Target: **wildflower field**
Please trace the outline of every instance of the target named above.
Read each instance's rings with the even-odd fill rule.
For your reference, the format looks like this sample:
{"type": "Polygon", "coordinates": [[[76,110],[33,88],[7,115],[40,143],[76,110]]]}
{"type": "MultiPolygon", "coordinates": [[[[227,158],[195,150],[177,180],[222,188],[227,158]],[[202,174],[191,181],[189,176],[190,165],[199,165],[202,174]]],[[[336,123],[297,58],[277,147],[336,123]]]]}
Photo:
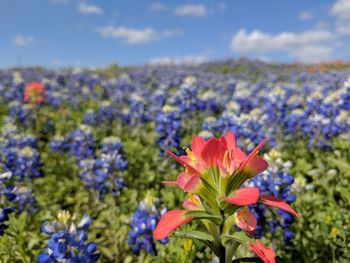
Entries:
{"type": "Polygon", "coordinates": [[[73,69],[51,70],[39,68],[0,70],[0,262],[266,262],[350,262],[350,69],[345,65],[337,67],[331,65],[311,66],[293,64],[278,65],[246,60],[232,60],[218,63],[207,63],[197,66],[143,66],[128,68],[113,66],[106,69],[91,70],[73,69]]]}

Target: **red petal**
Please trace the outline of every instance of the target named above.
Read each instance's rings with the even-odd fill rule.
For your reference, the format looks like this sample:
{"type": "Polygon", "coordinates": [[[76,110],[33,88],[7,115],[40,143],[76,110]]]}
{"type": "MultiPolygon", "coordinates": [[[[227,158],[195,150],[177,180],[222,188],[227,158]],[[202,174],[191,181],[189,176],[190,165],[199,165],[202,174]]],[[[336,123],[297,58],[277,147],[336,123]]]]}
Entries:
{"type": "Polygon", "coordinates": [[[161,240],[165,238],[172,232],[179,227],[188,222],[192,220],[192,217],[185,217],[184,215],[186,212],[186,210],[173,210],[164,214],[161,218],[153,233],[153,236],[155,240],[161,240]]]}
{"type": "Polygon", "coordinates": [[[251,178],[259,174],[264,171],[268,168],[268,164],[265,160],[258,156],[256,156],[247,163],[246,164],[243,169],[245,174],[247,174],[248,177],[251,178]]]}
{"type": "Polygon", "coordinates": [[[227,147],[229,151],[235,150],[236,146],[235,140],[235,136],[233,132],[231,131],[230,131],[226,134],[225,138],[227,143],[227,147]]]}
{"type": "Polygon", "coordinates": [[[187,168],[191,174],[195,174],[199,175],[200,174],[197,169],[196,169],[187,162],[191,160],[186,156],[177,156],[173,153],[167,150],[165,152],[168,154],[178,162],[187,168]]]}
{"type": "Polygon", "coordinates": [[[245,188],[242,188],[236,191],[235,195],[232,197],[228,198],[224,198],[225,201],[229,203],[234,204],[241,206],[244,206],[253,204],[257,203],[259,196],[260,192],[259,188],[253,187],[249,187],[245,188]]]}
{"type": "Polygon", "coordinates": [[[260,149],[267,141],[266,137],[263,141],[258,144],[258,147],[257,145],[244,161],[242,165],[242,169],[243,168],[247,165],[247,163],[256,156],[256,154],[260,149]]]}
{"type": "Polygon", "coordinates": [[[223,147],[227,148],[227,144],[226,139],[224,136],[221,136],[219,140],[221,143],[223,147]]]}
{"type": "Polygon", "coordinates": [[[217,160],[222,161],[225,153],[226,149],[219,140],[215,138],[211,138],[206,143],[202,150],[201,155],[201,156],[204,161],[208,166],[212,166],[215,165],[217,160]]]}
{"type": "Polygon", "coordinates": [[[261,195],[261,199],[263,203],[263,204],[281,209],[289,213],[295,217],[300,217],[300,215],[295,212],[287,203],[279,199],[274,196],[270,195],[261,195]]]}
{"type": "Polygon", "coordinates": [[[165,152],[168,154],[178,162],[181,164],[185,166],[187,163],[188,162],[185,162],[182,158],[167,150],[165,152]]]}
{"type": "Polygon", "coordinates": [[[249,234],[253,234],[255,232],[257,223],[257,220],[254,213],[250,212],[248,212],[248,218],[246,222],[243,218],[242,219],[239,215],[239,212],[237,216],[238,221],[237,223],[238,227],[249,234]]]}
{"type": "Polygon", "coordinates": [[[257,244],[252,243],[248,245],[261,259],[264,263],[275,263],[275,252],[270,248],[266,246],[259,240],[257,240],[257,244]]]}
{"type": "Polygon", "coordinates": [[[200,198],[196,195],[192,195],[192,199],[190,198],[189,198],[183,202],[183,207],[187,210],[197,210],[202,209],[201,207],[201,203],[200,198]]]}
{"type": "Polygon", "coordinates": [[[201,158],[201,152],[206,142],[205,141],[202,137],[198,136],[193,136],[192,141],[192,151],[197,158],[201,158]]]}
{"type": "Polygon", "coordinates": [[[267,141],[267,138],[264,139],[264,140],[259,143],[249,155],[248,158],[251,156],[254,156],[267,141]]]}
{"type": "Polygon", "coordinates": [[[180,173],[177,180],[178,184],[178,186],[184,190],[184,191],[192,193],[196,192],[201,185],[201,181],[200,176],[196,175],[189,175],[189,174],[185,172],[181,172],[183,173],[180,173]]]}
{"type": "Polygon", "coordinates": [[[233,154],[235,166],[235,168],[238,168],[240,165],[247,157],[246,155],[240,148],[236,147],[234,150],[234,154],[233,154]]]}

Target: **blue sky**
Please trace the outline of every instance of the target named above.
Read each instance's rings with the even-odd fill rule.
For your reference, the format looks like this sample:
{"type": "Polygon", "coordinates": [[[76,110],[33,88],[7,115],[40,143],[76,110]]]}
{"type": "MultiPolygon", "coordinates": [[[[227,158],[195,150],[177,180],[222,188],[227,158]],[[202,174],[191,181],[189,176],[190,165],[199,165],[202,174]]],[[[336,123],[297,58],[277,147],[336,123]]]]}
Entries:
{"type": "Polygon", "coordinates": [[[350,59],[350,0],[314,0],[310,1],[270,0],[225,0],[189,1],[101,0],[0,0],[0,68],[21,64],[25,66],[36,65],[52,67],[73,66],[103,66],[113,63],[124,65],[131,65],[149,63],[164,63],[199,62],[207,60],[247,56],[271,61],[296,61],[315,62],[334,59],[350,59]]]}

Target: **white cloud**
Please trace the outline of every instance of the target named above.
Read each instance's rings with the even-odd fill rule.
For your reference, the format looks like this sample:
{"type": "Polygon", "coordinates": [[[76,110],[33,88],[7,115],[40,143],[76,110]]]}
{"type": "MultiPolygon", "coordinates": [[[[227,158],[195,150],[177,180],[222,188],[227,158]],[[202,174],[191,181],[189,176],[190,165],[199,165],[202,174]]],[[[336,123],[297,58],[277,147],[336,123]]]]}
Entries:
{"type": "Polygon", "coordinates": [[[336,29],[336,32],[341,35],[350,35],[350,0],[339,0],[332,6],[331,10],[331,14],[336,17],[335,25],[336,29]]]}
{"type": "Polygon", "coordinates": [[[84,3],[80,3],[78,6],[78,11],[83,14],[91,14],[102,15],[103,13],[103,12],[102,8],[96,5],[84,3]]]}
{"type": "Polygon", "coordinates": [[[332,6],[331,10],[331,14],[341,19],[350,19],[350,0],[337,0],[337,2],[332,6]]]}
{"type": "Polygon", "coordinates": [[[306,21],[311,20],[313,19],[313,15],[312,13],[307,11],[304,11],[300,13],[298,18],[300,19],[298,20],[306,21]]]}
{"type": "Polygon", "coordinates": [[[293,50],[292,53],[293,57],[299,60],[310,63],[316,63],[322,61],[326,61],[330,59],[333,51],[333,48],[325,46],[304,46],[306,47],[302,47],[299,49],[293,50]]]}
{"type": "Polygon", "coordinates": [[[350,35],[350,21],[337,21],[336,24],[336,29],[338,34],[343,35],[350,35]]]}
{"type": "Polygon", "coordinates": [[[15,45],[22,46],[26,46],[34,42],[35,40],[36,39],[32,36],[28,36],[18,35],[14,37],[13,42],[15,45]]]}
{"type": "Polygon", "coordinates": [[[187,4],[185,5],[184,5],[176,7],[174,11],[175,15],[182,16],[190,16],[203,17],[207,15],[208,15],[208,11],[204,5],[200,4],[187,4]]]}
{"type": "Polygon", "coordinates": [[[180,32],[176,30],[171,30],[160,32],[158,32],[151,27],[147,27],[143,29],[136,29],[124,27],[123,26],[117,27],[108,26],[101,28],[98,30],[103,37],[108,38],[112,38],[119,39],[126,43],[131,44],[139,44],[158,41],[158,40],[166,38],[171,38],[175,36],[180,34],[180,32]]]}
{"type": "Polygon", "coordinates": [[[166,7],[163,3],[157,2],[152,4],[151,3],[150,8],[151,10],[157,12],[161,12],[166,10],[167,9],[166,7]]]}
{"type": "Polygon", "coordinates": [[[327,59],[331,54],[334,47],[329,45],[330,41],[334,40],[335,36],[328,31],[321,30],[311,31],[307,31],[300,33],[283,32],[276,35],[273,35],[256,30],[249,34],[244,29],[240,29],[232,38],[230,46],[233,51],[240,53],[259,52],[257,53],[279,52],[283,52],[295,59],[302,60],[308,62],[315,62],[315,60],[320,61],[327,59]]]}
{"type": "Polygon", "coordinates": [[[154,65],[181,65],[185,64],[190,65],[197,65],[208,61],[208,57],[204,55],[187,55],[185,56],[172,56],[156,57],[149,60],[149,64],[154,65]]]}

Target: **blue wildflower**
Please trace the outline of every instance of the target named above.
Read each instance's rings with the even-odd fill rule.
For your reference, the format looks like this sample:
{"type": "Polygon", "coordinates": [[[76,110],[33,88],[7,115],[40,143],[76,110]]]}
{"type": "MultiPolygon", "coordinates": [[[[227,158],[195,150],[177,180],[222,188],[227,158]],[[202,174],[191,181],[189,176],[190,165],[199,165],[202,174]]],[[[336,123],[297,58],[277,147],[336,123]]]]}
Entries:
{"type": "Polygon", "coordinates": [[[78,224],[74,223],[76,215],[71,216],[69,212],[63,211],[58,214],[58,221],[50,222],[44,222],[42,226],[42,232],[50,236],[47,247],[42,254],[39,255],[38,260],[39,263],[70,262],[83,262],[90,263],[95,262],[99,259],[100,255],[97,251],[97,245],[93,242],[87,243],[87,230],[91,224],[91,220],[89,216],[85,215],[78,224]]]}
{"type": "MultiPolygon", "coordinates": [[[[132,216],[131,223],[132,230],[128,232],[129,237],[128,242],[132,247],[133,253],[137,254],[143,249],[148,253],[155,255],[157,255],[155,244],[153,237],[153,232],[160,219],[161,216],[165,211],[160,212],[158,209],[159,205],[159,202],[153,200],[149,193],[147,193],[145,200],[140,202],[136,211],[132,216]]],[[[166,244],[168,241],[167,237],[159,242],[162,244],[166,244]]]]}

